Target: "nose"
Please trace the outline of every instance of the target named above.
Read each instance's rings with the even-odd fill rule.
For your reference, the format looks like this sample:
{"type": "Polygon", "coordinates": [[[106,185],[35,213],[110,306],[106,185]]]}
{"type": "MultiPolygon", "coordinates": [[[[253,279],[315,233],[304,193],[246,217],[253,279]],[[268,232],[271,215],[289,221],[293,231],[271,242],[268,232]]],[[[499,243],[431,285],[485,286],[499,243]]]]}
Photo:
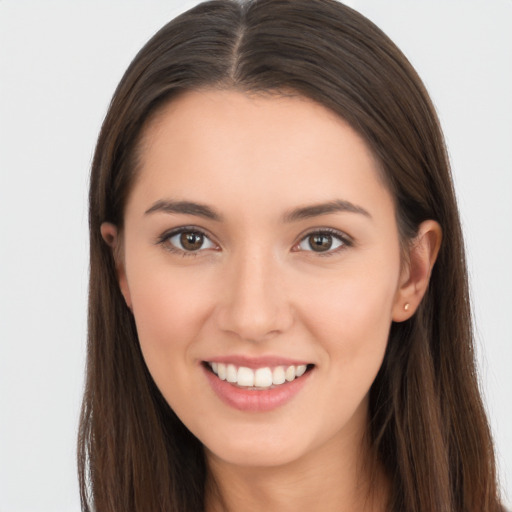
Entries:
{"type": "Polygon", "coordinates": [[[272,256],[252,251],[251,254],[240,254],[239,257],[229,263],[229,267],[226,271],[217,313],[218,325],[222,331],[231,333],[244,340],[254,342],[266,341],[288,330],[293,322],[293,312],[284,282],[283,268],[272,256]]]}

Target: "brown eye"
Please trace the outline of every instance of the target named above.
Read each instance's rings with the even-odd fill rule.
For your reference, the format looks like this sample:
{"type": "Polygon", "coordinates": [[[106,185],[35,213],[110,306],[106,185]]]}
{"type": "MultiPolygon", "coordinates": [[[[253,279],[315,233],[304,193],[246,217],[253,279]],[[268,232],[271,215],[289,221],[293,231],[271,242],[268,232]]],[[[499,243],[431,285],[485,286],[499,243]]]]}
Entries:
{"type": "Polygon", "coordinates": [[[332,248],[333,243],[333,239],[331,235],[321,234],[315,234],[309,236],[307,240],[310,247],[312,251],[318,252],[322,252],[327,251],[332,248]]]}
{"type": "Polygon", "coordinates": [[[341,233],[336,232],[332,233],[329,231],[317,231],[305,236],[299,243],[297,246],[297,250],[321,253],[331,253],[346,246],[351,246],[351,241],[341,233]]]}
{"type": "Polygon", "coordinates": [[[161,240],[161,243],[165,243],[167,248],[175,252],[179,252],[183,254],[197,252],[208,249],[215,249],[217,246],[212,242],[208,236],[200,231],[188,230],[184,230],[182,231],[174,232],[174,234],[164,235],[161,240]]]}
{"type": "Polygon", "coordinates": [[[189,251],[195,251],[201,249],[204,241],[204,236],[202,233],[194,232],[184,232],[180,234],[180,243],[183,249],[189,251]]]}

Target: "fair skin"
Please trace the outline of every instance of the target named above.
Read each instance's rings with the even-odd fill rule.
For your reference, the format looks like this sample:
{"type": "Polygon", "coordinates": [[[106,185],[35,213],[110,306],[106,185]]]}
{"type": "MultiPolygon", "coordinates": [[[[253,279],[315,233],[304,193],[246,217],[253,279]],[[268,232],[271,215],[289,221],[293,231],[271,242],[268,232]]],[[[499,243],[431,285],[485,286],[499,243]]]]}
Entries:
{"type": "Polygon", "coordinates": [[[315,102],[296,96],[246,95],[236,91],[204,90],[184,93],[164,108],[145,129],[139,173],[126,205],[123,233],[110,223],[102,224],[102,235],[115,251],[121,291],[135,318],[142,352],[153,379],[174,411],[204,445],[209,473],[207,511],[383,511],[387,493],[386,478],[377,468],[376,477],[370,482],[364,438],[368,421],[368,392],[384,357],[390,324],[410,318],[424,295],[441,240],[440,227],[433,221],[423,222],[404,262],[401,251],[392,197],[379,176],[378,165],[364,141],[344,121],[315,102]],[[307,372],[281,384],[226,382],[212,371],[212,363],[270,373],[274,377],[284,368],[306,366],[307,372]]]}

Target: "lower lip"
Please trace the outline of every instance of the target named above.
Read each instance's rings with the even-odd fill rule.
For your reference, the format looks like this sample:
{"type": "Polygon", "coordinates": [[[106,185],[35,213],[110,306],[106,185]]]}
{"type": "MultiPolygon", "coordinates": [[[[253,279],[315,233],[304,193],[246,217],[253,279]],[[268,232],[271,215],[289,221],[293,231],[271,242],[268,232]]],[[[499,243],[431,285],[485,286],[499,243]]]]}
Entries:
{"type": "Polygon", "coordinates": [[[220,399],[229,406],[242,411],[253,412],[263,412],[270,411],[284,405],[295,397],[309,380],[312,370],[308,371],[300,377],[290,382],[284,383],[273,388],[258,390],[240,387],[219,379],[214,373],[203,367],[206,376],[211,386],[220,399]]]}

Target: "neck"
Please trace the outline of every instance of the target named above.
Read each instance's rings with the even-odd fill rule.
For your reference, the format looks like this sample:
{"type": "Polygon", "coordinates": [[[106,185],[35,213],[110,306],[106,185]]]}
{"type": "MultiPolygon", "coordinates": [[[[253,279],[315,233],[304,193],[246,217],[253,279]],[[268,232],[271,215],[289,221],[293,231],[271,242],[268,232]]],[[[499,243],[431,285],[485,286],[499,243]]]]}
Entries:
{"type": "Polygon", "coordinates": [[[355,443],[348,444],[334,438],[333,441],[302,458],[285,465],[270,467],[261,467],[232,465],[218,458],[214,454],[208,453],[208,476],[206,490],[206,512],[233,512],[243,510],[254,512],[304,512],[314,510],[345,512],[382,512],[386,509],[389,485],[382,468],[374,462],[369,449],[362,439],[355,443]]]}

